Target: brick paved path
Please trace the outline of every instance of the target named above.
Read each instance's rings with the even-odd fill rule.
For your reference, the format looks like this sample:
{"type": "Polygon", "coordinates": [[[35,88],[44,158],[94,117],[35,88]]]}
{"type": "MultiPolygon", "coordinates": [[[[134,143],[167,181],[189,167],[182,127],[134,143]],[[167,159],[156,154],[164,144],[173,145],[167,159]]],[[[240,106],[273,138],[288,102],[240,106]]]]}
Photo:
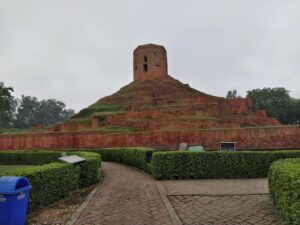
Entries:
{"type": "Polygon", "coordinates": [[[268,183],[267,179],[218,179],[216,180],[187,180],[161,181],[160,183],[164,186],[169,199],[175,211],[184,225],[283,225],[283,222],[278,211],[273,204],[269,196],[268,183]]]}
{"type": "Polygon", "coordinates": [[[222,196],[179,196],[168,196],[179,217],[184,225],[282,225],[284,224],[272,203],[268,195],[244,195],[222,196]]]}
{"type": "Polygon", "coordinates": [[[278,212],[269,197],[266,179],[216,180],[165,181],[156,181],[149,175],[134,168],[114,163],[103,162],[102,166],[105,178],[100,185],[98,190],[79,217],[75,224],[82,225],[172,225],[172,221],[177,224],[192,225],[284,225],[278,212]],[[178,216],[180,219],[173,219],[178,216]]]}
{"type": "Polygon", "coordinates": [[[113,163],[103,162],[102,166],[105,178],[100,188],[80,216],[76,223],[78,225],[149,225],[172,225],[167,211],[164,204],[161,199],[155,185],[153,178],[147,174],[130,167],[113,163]]]}

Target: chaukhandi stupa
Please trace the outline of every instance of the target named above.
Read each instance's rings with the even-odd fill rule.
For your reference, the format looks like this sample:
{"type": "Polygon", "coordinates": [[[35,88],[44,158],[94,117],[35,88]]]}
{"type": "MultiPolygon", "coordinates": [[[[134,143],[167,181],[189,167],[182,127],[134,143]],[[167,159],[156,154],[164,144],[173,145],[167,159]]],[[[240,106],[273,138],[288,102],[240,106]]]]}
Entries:
{"type": "Polygon", "coordinates": [[[166,49],[162,46],[153,44],[147,44],[136,47],[133,54],[133,82],[122,88],[117,92],[109,96],[102,98],[95,103],[79,112],[67,122],[50,127],[47,132],[39,133],[34,132],[14,137],[11,134],[5,142],[5,136],[0,136],[0,148],[20,149],[49,148],[88,148],[134,146],[149,146],[164,149],[176,149],[180,143],[185,142],[191,145],[201,145],[208,150],[218,149],[221,142],[235,142],[238,149],[257,149],[300,148],[300,126],[283,126],[274,118],[269,118],[264,110],[255,110],[250,99],[227,99],[206,94],[192,88],[187,84],[182,83],[169,75],[166,49]]]}

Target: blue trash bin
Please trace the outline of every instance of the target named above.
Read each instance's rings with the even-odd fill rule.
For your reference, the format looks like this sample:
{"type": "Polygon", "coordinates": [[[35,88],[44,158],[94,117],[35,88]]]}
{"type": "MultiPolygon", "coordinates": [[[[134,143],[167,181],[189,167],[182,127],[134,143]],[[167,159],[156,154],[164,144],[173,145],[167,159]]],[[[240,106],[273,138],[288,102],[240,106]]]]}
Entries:
{"type": "Polygon", "coordinates": [[[29,192],[32,187],[29,182],[27,178],[23,177],[2,176],[0,179],[0,225],[25,225],[26,214],[28,202],[29,192]]]}

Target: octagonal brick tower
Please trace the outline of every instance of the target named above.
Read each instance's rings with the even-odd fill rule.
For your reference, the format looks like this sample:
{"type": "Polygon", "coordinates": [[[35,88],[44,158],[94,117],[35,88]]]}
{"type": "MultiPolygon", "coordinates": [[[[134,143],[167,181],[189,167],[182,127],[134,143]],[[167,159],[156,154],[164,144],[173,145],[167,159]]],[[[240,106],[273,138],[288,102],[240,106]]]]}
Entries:
{"type": "Polygon", "coordinates": [[[168,74],[167,58],[167,54],[166,50],[163,46],[152,44],[147,44],[145,45],[141,45],[137,47],[134,51],[133,69],[134,71],[134,81],[139,80],[144,80],[157,77],[166,77],[168,74]]]}

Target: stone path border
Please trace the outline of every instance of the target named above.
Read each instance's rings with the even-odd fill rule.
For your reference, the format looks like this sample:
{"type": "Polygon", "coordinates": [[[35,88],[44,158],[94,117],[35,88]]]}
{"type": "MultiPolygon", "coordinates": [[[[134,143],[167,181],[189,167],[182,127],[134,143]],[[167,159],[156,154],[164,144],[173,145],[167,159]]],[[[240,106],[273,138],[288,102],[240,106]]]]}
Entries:
{"type": "Polygon", "coordinates": [[[181,221],[176,213],[176,212],[172,205],[168,199],[167,194],[165,188],[162,184],[161,182],[157,182],[156,180],[155,184],[157,188],[161,198],[167,209],[173,225],[182,225],[181,221]]]}
{"type": "Polygon", "coordinates": [[[251,179],[214,179],[192,180],[174,180],[158,181],[165,187],[167,195],[214,195],[212,196],[219,195],[238,195],[261,194],[269,194],[268,183],[267,179],[263,178],[255,178],[251,179]]]}
{"type": "Polygon", "coordinates": [[[96,186],[87,197],[86,199],[81,205],[75,212],[72,216],[71,219],[64,225],[74,225],[80,216],[83,211],[84,211],[88,204],[92,199],[100,188],[104,178],[102,177],[101,183],[96,186]]]}

